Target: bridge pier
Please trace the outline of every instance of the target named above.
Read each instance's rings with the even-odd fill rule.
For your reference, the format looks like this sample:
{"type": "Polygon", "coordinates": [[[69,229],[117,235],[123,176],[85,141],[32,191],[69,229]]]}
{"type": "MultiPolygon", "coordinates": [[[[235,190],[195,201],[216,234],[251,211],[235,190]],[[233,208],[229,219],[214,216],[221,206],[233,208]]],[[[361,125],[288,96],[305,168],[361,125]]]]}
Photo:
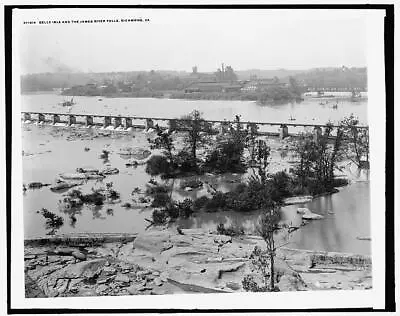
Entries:
{"type": "Polygon", "coordinates": [[[86,126],[92,126],[93,124],[93,116],[86,116],[86,126]]]}
{"type": "Polygon", "coordinates": [[[322,134],[322,130],[321,127],[316,126],[315,128],[314,126],[313,135],[313,140],[314,142],[318,142],[322,134]]]}
{"type": "Polygon", "coordinates": [[[175,131],[177,127],[176,120],[174,119],[170,119],[172,120],[169,120],[168,125],[168,129],[169,127],[170,132],[175,131]]]}
{"type": "Polygon", "coordinates": [[[131,127],[132,127],[132,119],[130,118],[124,118],[124,125],[125,129],[127,129],[131,127]]]}
{"type": "Polygon", "coordinates": [[[220,123],[219,130],[219,134],[222,135],[228,132],[228,125],[229,127],[228,123],[227,123],[223,122],[225,123],[220,123]]]}
{"type": "Polygon", "coordinates": [[[38,122],[40,123],[41,122],[45,122],[45,115],[40,113],[38,115],[38,122]]]}
{"type": "Polygon", "coordinates": [[[154,128],[154,121],[152,119],[148,118],[147,120],[146,118],[146,129],[153,128],[154,128]]]}
{"type": "Polygon", "coordinates": [[[287,125],[283,124],[280,127],[280,138],[283,139],[289,136],[288,129],[287,125]]]}
{"type": "Polygon", "coordinates": [[[105,128],[111,125],[111,117],[107,116],[105,116],[104,119],[103,127],[105,128]]]}
{"type": "Polygon", "coordinates": [[[31,114],[29,113],[24,113],[24,121],[31,121],[31,114]]]}
{"type": "Polygon", "coordinates": [[[60,116],[56,114],[54,114],[53,117],[53,124],[60,123],[60,116]]]}
{"type": "Polygon", "coordinates": [[[77,124],[76,123],[76,117],[73,115],[69,115],[68,120],[69,125],[77,124]]]}
{"type": "Polygon", "coordinates": [[[121,118],[119,117],[115,117],[114,120],[114,128],[117,128],[121,126],[122,125],[121,122],[121,118]]]}

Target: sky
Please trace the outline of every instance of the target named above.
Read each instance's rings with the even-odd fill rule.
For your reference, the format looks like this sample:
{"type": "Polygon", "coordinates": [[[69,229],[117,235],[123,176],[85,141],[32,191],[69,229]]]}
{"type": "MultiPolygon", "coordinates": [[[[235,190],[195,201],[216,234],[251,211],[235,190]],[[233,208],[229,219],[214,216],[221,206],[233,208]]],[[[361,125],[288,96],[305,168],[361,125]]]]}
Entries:
{"type": "Polygon", "coordinates": [[[230,65],[236,70],[257,69],[306,69],[318,67],[366,66],[366,17],[359,12],[350,10],[198,10],[125,9],[121,10],[99,9],[54,9],[50,10],[20,10],[15,16],[18,44],[17,54],[22,74],[61,71],[98,72],[152,70],[175,70],[190,71],[195,64],[200,72],[213,72],[223,63],[230,65]],[[79,24],[38,24],[38,21],[83,20],[118,19],[120,22],[79,24]],[[123,18],[148,18],[149,22],[121,22],[123,18]],[[33,20],[37,24],[22,24],[33,20]]]}

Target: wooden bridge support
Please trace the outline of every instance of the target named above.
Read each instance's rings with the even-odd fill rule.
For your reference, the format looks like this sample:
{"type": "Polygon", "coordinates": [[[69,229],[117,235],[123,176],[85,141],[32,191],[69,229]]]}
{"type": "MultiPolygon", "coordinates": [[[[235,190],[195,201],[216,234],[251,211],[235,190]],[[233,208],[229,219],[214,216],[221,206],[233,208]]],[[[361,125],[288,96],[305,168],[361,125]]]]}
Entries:
{"type": "Polygon", "coordinates": [[[287,125],[284,125],[284,124],[280,126],[280,138],[283,139],[289,136],[288,129],[287,125]]]}
{"type": "Polygon", "coordinates": [[[53,117],[53,124],[60,123],[60,116],[56,114],[54,114],[53,117]]]}
{"type": "Polygon", "coordinates": [[[45,115],[40,113],[38,115],[38,122],[40,123],[41,122],[45,122],[45,115]]]}
{"type": "Polygon", "coordinates": [[[146,126],[145,124],[146,129],[153,128],[154,128],[154,122],[153,120],[148,118],[147,120],[146,118],[146,126]]]}
{"type": "Polygon", "coordinates": [[[122,125],[121,122],[121,118],[117,117],[115,117],[114,120],[114,128],[117,128],[121,126],[122,125]]]}
{"type": "Polygon", "coordinates": [[[322,130],[321,127],[314,127],[313,134],[313,138],[314,142],[318,142],[322,134],[322,130]]]}
{"type": "Polygon", "coordinates": [[[68,121],[69,125],[71,125],[76,124],[76,117],[73,115],[69,115],[68,117],[68,121]]]}
{"type": "Polygon", "coordinates": [[[92,126],[93,124],[93,116],[86,116],[86,126],[92,126]]]}
{"type": "Polygon", "coordinates": [[[104,119],[103,127],[105,128],[111,125],[111,117],[109,116],[105,116],[104,119]]]}
{"type": "Polygon", "coordinates": [[[29,113],[24,113],[24,121],[31,121],[31,114],[29,113]]]}
{"type": "Polygon", "coordinates": [[[131,127],[132,127],[132,119],[130,118],[124,118],[124,127],[127,129],[131,127]]]}

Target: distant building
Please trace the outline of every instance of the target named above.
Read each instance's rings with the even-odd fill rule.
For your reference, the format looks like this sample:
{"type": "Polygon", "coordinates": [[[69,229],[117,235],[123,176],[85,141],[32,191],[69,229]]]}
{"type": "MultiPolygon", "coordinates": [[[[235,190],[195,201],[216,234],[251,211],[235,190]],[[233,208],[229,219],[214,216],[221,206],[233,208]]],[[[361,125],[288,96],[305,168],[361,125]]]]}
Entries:
{"type": "Polygon", "coordinates": [[[242,89],[242,85],[236,83],[216,82],[195,82],[191,84],[185,89],[186,94],[187,93],[200,92],[218,92],[222,93],[229,92],[238,92],[242,89]]]}
{"type": "Polygon", "coordinates": [[[241,90],[241,91],[246,92],[262,92],[267,90],[272,87],[280,87],[282,88],[287,87],[287,83],[278,82],[280,81],[276,79],[278,78],[269,78],[267,79],[263,79],[251,80],[244,84],[244,85],[241,90]]]}

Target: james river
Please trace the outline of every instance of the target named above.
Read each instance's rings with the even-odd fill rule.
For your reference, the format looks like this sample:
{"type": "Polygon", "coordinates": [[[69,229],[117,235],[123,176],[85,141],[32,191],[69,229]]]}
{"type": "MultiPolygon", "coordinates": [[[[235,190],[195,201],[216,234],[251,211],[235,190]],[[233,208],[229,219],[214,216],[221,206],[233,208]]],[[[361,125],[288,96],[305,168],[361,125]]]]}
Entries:
{"type": "MultiPolygon", "coordinates": [[[[220,120],[232,120],[238,113],[244,121],[289,122],[289,118],[295,118],[297,123],[310,123],[323,124],[330,120],[334,122],[353,113],[357,116],[364,125],[367,121],[367,101],[353,102],[339,100],[338,109],[333,109],[336,99],[329,100],[307,100],[300,103],[260,106],[253,102],[241,101],[195,101],[159,99],[105,98],[100,100],[96,97],[77,97],[70,113],[106,114],[148,116],[172,118],[184,115],[195,109],[200,110],[205,118],[220,120]]],[[[125,166],[126,160],[117,153],[123,146],[146,146],[146,135],[140,132],[117,138],[107,137],[67,140],[68,132],[61,132],[53,127],[42,127],[31,124],[23,124],[23,183],[38,181],[45,183],[53,183],[59,173],[74,172],[77,167],[89,166],[97,168],[104,168],[105,162],[99,158],[102,148],[111,151],[108,164],[119,169],[120,174],[108,176],[104,181],[113,183],[115,191],[120,192],[122,202],[129,201],[131,191],[136,187],[145,188],[145,184],[150,178],[144,171],[144,165],[134,168],[125,166]],[[85,151],[84,147],[89,147],[90,151],[85,151]]],[[[339,193],[314,199],[310,204],[283,207],[284,219],[296,225],[302,220],[296,212],[298,207],[307,207],[314,212],[323,215],[325,219],[313,221],[291,234],[288,247],[297,248],[370,254],[370,242],[356,238],[370,236],[370,221],[369,182],[357,181],[341,189],[339,193]]],[[[64,224],[57,233],[78,232],[143,232],[148,223],[143,219],[152,217],[149,209],[125,209],[118,204],[95,208],[84,207],[73,214],[76,220],[71,220],[71,213],[59,211],[58,205],[63,193],[54,193],[45,187],[37,190],[28,190],[24,195],[24,224],[26,237],[41,236],[46,234],[44,219],[37,211],[44,207],[56,213],[64,218],[64,224]]],[[[236,223],[244,226],[247,231],[252,232],[258,213],[241,214],[232,212],[198,213],[193,217],[178,223],[181,227],[214,229],[218,223],[236,223]]],[[[21,103],[23,111],[52,112],[66,113],[67,109],[58,104],[65,98],[55,94],[22,95],[21,103]]],[[[222,190],[228,190],[238,175],[226,175],[207,180],[214,182],[222,190]]],[[[174,198],[194,197],[204,195],[205,189],[189,192],[179,189],[179,183],[175,184],[174,198]]],[[[99,185],[92,181],[82,185],[82,190],[88,190],[99,185]]],[[[95,135],[99,131],[91,130],[95,135]]]]}

